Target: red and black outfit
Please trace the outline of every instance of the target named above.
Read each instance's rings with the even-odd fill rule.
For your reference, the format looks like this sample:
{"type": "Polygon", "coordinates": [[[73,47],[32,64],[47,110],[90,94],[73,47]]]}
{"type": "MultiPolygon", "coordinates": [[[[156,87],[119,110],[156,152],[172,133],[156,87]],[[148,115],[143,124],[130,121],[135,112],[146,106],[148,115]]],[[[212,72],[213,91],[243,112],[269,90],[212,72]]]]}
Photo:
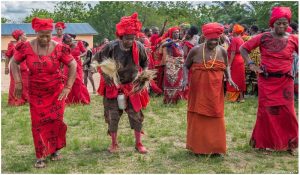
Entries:
{"type": "MultiPolygon", "coordinates": [[[[118,87],[114,85],[109,85],[105,79],[101,77],[100,94],[104,96],[103,100],[104,108],[104,113],[105,119],[108,124],[108,131],[112,139],[112,144],[108,151],[115,152],[118,146],[117,141],[117,133],[119,120],[123,112],[118,106],[117,97],[119,93],[123,93],[126,97],[127,101],[127,107],[125,111],[128,115],[131,128],[135,130],[136,148],[140,153],[145,153],[147,152],[146,148],[142,145],[141,141],[142,125],[144,116],[141,110],[146,107],[149,102],[150,98],[147,90],[145,89],[138,93],[132,93],[133,85],[132,83],[140,70],[147,68],[148,60],[144,46],[139,41],[134,41],[131,49],[124,51],[120,45],[122,41],[120,40],[115,40],[104,47],[102,51],[97,53],[94,57],[98,62],[102,62],[105,58],[111,58],[121,65],[118,71],[119,79],[121,83],[118,87]]],[[[138,19],[138,14],[136,12],[131,16],[122,17],[120,22],[116,26],[116,35],[119,37],[130,34],[136,35],[141,29],[142,25],[138,19]]]]}
{"type": "MultiPolygon", "coordinates": [[[[16,46],[16,51],[14,54],[14,58],[18,63],[26,62],[29,70],[29,100],[32,128],[32,132],[36,155],[37,158],[42,158],[47,156],[66,146],[66,134],[67,126],[64,122],[63,119],[65,104],[65,100],[59,101],[58,98],[59,94],[61,93],[64,87],[63,80],[63,76],[59,68],[61,62],[67,65],[74,59],[70,54],[70,49],[59,44],[57,44],[52,52],[44,56],[36,54],[29,41],[24,43],[21,43],[16,46]]],[[[44,19],[34,18],[32,22],[33,29],[36,31],[45,30],[52,30],[52,19],[44,19]]]]}
{"type": "MultiPolygon", "coordinates": [[[[261,68],[264,72],[258,75],[258,105],[257,118],[250,142],[253,147],[258,148],[270,148],[276,150],[286,150],[293,149],[298,147],[298,125],[297,118],[294,106],[294,97],[293,93],[294,89],[293,84],[293,79],[291,71],[292,69],[293,59],[292,55],[295,50],[298,54],[298,37],[295,35],[290,35],[286,38],[275,38],[269,31],[258,35],[243,44],[242,47],[249,52],[254,48],[259,47],[261,55],[261,68]]],[[[284,17],[290,20],[291,16],[290,8],[282,7],[273,7],[272,16],[270,22],[270,27],[278,19],[284,17]]]]}

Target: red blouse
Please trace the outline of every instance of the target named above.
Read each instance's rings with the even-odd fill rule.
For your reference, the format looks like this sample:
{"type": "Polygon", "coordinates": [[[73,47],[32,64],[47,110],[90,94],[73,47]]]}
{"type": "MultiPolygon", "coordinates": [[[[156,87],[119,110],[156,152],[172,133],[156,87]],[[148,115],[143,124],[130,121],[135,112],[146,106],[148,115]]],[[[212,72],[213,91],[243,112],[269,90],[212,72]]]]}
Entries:
{"type": "Polygon", "coordinates": [[[298,54],[298,36],[294,35],[289,35],[288,38],[274,38],[270,32],[268,32],[257,35],[242,45],[241,47],[245,48],[248,52],[249,52],[257,47],[259,47],[261,55],[261,65],[265,66],[268,72],[277,72],[286,73],[292,70],[293,58],[292,54],[295,50],[298,54]]]}
{"type": "Polygon", "coordinates": [[[14,54],[14,58],[17,62],[21,62],[26,61],[29,71],[29,84],[38,83],[45,84],[53,82],[56,80],[60,79],[62,76],[59,70],[60,66],[60,62],[62,62],[67,65],[73,58],[70,54],[70,48],[64,46],[60,44],[57,44],[54,49],[49,55],[43,56],[38,56],[34,51],[29,42],[24,42],[26,43],[19,43],[16,47],[16,51],[14,54]]]}

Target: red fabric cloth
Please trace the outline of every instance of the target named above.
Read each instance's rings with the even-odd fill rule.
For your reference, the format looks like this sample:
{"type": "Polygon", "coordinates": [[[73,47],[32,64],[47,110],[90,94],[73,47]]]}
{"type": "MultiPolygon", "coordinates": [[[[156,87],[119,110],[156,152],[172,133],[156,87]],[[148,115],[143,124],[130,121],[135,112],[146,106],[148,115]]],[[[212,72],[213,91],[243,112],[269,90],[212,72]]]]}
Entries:
{"type": "Polygon", "coordinates": [[[202,32],[205,38],[209,39],[213,39],[218,38],[221,36],[224,31],[224,27],[221,24],[217,23],[213,22],[215,23],[211,23],[205,24],[202,26],[202,32]]]}
{"type": "Polygon", "coordinates": [[[288,26],[287,30],[285,31],[287,32],[291,34],[292,34],[292,30],[293,31],[292,27],[288,26]]]}
{"type": "Polygon", "coordinates": [[[60,38],[56,36],[55,36],[51,38],[53,39],[51,40],[53,40],[61,44],[62,44],[63,37],[60,38]]]}
{"type": "Polygon", "coordinates": [[[32,24],[32,28],[37,32],[41,31],[42,30],[51,30],[52,32],[53,28],[53,19],[43,19],[35,17],[34,19],[33,17],[32,24]]]}
{"type": "MultiPolygon", "coordinates": [[[[100,85],[98,91],[99,94],[101,95],[105,95],[105,97],[110,99],[114,98],[118,98],[117,97],[120,89],[125,95],[125,96],[129,98],[131,103],[133,107],[136,112],[140,111],[142,108],[146,108],[150,100],[149,93],[148,95],[148,90],[145,89],[143,90],[139,93],[132,94],[131,92],[133,87],[133,84],[132,83],[124,84],[119,85],[119,87],[117,87],[114,85],[110,86],[106,84],[102,75],[101,76],[100,81],[100,85]]],[[[132,51],[134,63],[137,65],[139,65],[139,51],[136,42],[133,42],[132,51]]]]}
{"type": "Polygon", "coordinates": [[[176,26],[175,27],[169,28],[167,32],[167,36],[166,34],[165,38],[169,37],[169,38],[173,39],[173,32],[177,30],[180,30],[180,28],[176,26]]]}
{"type": "Polygon", "coordinates": [[[14,30],[12,33],[13,38],[16,40],[18,40],[19,37],[24,34],[24,31],[22,30],[16,29],[18,30],[14,30]]]}
{"type": "Polygon", "coordinates": [[[298,54],[298,36],[294,35],[289,35],[288,39],[277,39],[273,38],[273,37],[270,32],[265,32],[267,33],[260,34],[255,36],[241,46],[244,48],[250,53],[250,49],[251,50],[259,46],[261,55],[261,65],[264,65],[268,72],[279,72],[286,73],[292,70],[293,59],[292,54],[291,52],[296,51],[298,54]]]}
{"type": "Polygon", "coordinates": [[[156,45],[156,41],[159,37],[159,35],[157,34],[152,34],[150,38],[151,46],[155,46],[156,45]]]}
{"type": "Polygon", "coordinates": [[[286,18],[287,20],[288,18],[289,24],[292,16],[291,9],[288,7],[273,7],[272,9],[271,16],[269,22],[269,26],[272,27],[273,27],[274,22],[279,19],[282,18],[286,18]]]}
{"type": "Polygon", "coordinates": [[[229,45],[228,52],[228,57],[230,61],[231,57],[230,59],[231,52],[235,51],[235,56],[231,66],[231,76],[234,83],[239,87],[239,91],[237,90],[227,82],[227,91],[232,92],[244,92],[246,91],[245,74],[245,66],[244,61],[241,55],[239,50],[240,46],[244,43],[243,39],[239,37],[233,37],[232,40],[231,44],[229,45]]]}
{"type": "Polygon", "coordinates": [[[183,49],[180,42],[180,46],[175,45],[175,43],[174,43],[166,49],[168,54],[166,57],[166,65],[164,71],[164,85],[163,83],[164,91],[164,103],[177,103],[178,100],[183,99],[184,99],[181,84],[183,77],[183,65],[184,61],[183,54],[183,49]]]}
{"type": "Polygon", "coordinates": [[[126,16],[122,17],[119,23],[117,24],[116,25],[116,35],[119,37],[124,35],[128,35],[131,34],[135,35],[140,31],[142,27],[142,23],[139,21],[138,17],[138,13],[134,12],[131,16],[126,16]]]}
{"type": "MultiPolygon", "coordinates": [[[[289,148],[294,148],[298,146],[298,124],[294,107],[293,79],[287,76],[284,76],[280,78],[272,77],[264,78],[261,74],[258,78],[258,107],[257,118],[254,130],[253,131],[252,138],[255,142],[255,148],[271,148],[277,150],[286,150],[289,148]]],[[[279,39],[274,37],[268,32],[261,34],[254,37],[241,46],[249,52],[256,47],[260,47],[261,59],[261,64],[268,73],[289,73],[292,69],[293,59],[292,55],[294,51],[298,51],[298,37],[295,35],[290,35],[286,38],[279,39]]]]}
{"type": "Polygon", "coordinates": [[[244,27],[238,24],[235,24],[233,27],[233,32],[239,34],[243,33],[244,31],[244,27]]]}
{"type": "MultiPolygon", "coordinates": [[[[22,80],[22,87],[23,85],[22,93],[22,97],[19,99],[16,98],[14,93],[15,89],[15,82],[12,73],[10,68],[10,82],[9,89],[8,104],[11,106],[19,106],[25,104],[28,99],[28,69],[25,61],[20,64],[20,68],[22,80]]],[[[10,42],[8,45],[8,49],[6,53],[5,54],[8,59],[10,59],[13,55],[15,51],[15,46],[16,42],[10,42]]]]}
{"type": "MultiPolygon", "coordinates": [[[[224,115],[224,97],[223,78],[226,65],[220,61],[216,61],[212,69],[206,69],[204,65],[199,63],[193,64],[191,68],[192,74],[190,84],[190,92],[188,101],[187,122],[187,141],[186,148],[196,153],[201,154],[222,153],[226,153],[226,133],[224,115]]],[[[211,60],[207,62],[208,66],[212,64],[211,60]]]]}
{"type": "MultiPolygon", "coordinates": [[[[86,51],[86,50],[82,42],[83,41],[78,41],[76,47],[72,48],[71,51],[71,55],[73,56],[77,63],[76,76],[76,78],[71,90],[67,97],[66,102],[68,104],[76,103],[89,104],[90,102],[90,96],[86,86],[84,85],[83,80],[83,73],[82,62],[80,56],[80,55],[86,51]]],[[[65,66],[65,77],[69,76],[68,75],[68,68],[69,67],[65,66]]]]}
{"type": "Polygon", "coordinates": [[[64,22],[58,22],[55,24],[55,28],[60,28],[65,29],[66,27],[64,22]]]}
{"type": "Polygon", "coordinates": [[[41,158],[53,153],[66,145],[66,133],[67,127],[63,120],[65,101],[59,101],[58,97],[64,87],[60,70],[60,63],[68,64],[73,58],[70,54],[70,50],[62,45],[58,44],[50,54],[46,56],[39,56],[35,54],[29,42],[26,42],[16,46],[16,52],[14,53],[14,57],[17,62],[26,62],[30,72],[28,77],[29,87],[29,99],[32,127],[32,134],[37,158],[41,158]]]}

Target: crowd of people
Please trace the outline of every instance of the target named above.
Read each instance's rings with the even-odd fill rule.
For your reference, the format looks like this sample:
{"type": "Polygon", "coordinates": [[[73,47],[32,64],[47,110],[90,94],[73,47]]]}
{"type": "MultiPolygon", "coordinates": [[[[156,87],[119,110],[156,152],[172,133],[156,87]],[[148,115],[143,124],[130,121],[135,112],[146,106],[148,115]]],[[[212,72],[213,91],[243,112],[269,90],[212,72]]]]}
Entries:
{"type": "Polygon", "coordinates": [[[6,54],[5,74],[10,73],[10,83],[8,104],[12,106],[18,106],[29,102],[32,126],[32,131],[37,160],[34,167],[41,168],[46,166],[45,159],[49,154],[52,160],[58,160],[62,158],[59,152],[61,148],[65,147],[67,126],[63,120],[65,104],[90,104],[90,95],[87,89],[88,79],[92,85],[93,93],[103,96],[104,116],[112,142],[108,149],[110,153],[118,152],[119,148],[117,136],[119,120],[124,110],[128,115],[130,126],[134,131],[135,140],[135,147],[138,152],[144,154],[148,151],[141,141],[144,116],[142,110],[147,107],[152,93],[163,96],[163,104],[175,104],[180,100],[187,100],[187,133],[186,148],[196,154],[211,154],[219,156],[226,153],[226,134],[224,114],[224,104],[226,100],[233,103],[242,103],[246,101],[245,95],[254,94],[258,95],[258,103],[257,118],[250,142],[252,148],[288,151],[293,154],[298,145],[298,124],[294,107],[294,94],[298,99],[298,25],[291,22],[291,10],[287,7],[273,7],[269,22],[270,29],[260,32],[256,25],[249,27],[238,23],[229,25],[213,22],[202,25],[200,33],[197,27],[186,23],[166,29],[168,21],[164,22],[160,31],[158,27],[142,29],[142,24],[139,20],[137,13],[122,17],[116,25],[116,37],[112,42],[105,38],[101,44],[97,44],[91,49],[86,41],[76,40],[76,34],[64,33],[66,26],[63,22],[57,22],[53,27],[53,20],[36,18],[32,19],[32,27],[36,33],[36,38],[30,41],[26,41],[26,34],[21,30],[16,30],[11,34],[15,40],[9,43],[6,54]],[[149,80],[149,86],[135,92],[135,82],[138,76],[148,70],[156,70],[156,77],[149,80]],[[94,65],[103,65],[108,59],[116,63],[119,84],[106,71],[94,65]],[[100,73],[100,83],[97,91],[93,77],[93,73],[100,73]],[[56,36],[51,36],[54,27],[56,31],[56,36]]]}

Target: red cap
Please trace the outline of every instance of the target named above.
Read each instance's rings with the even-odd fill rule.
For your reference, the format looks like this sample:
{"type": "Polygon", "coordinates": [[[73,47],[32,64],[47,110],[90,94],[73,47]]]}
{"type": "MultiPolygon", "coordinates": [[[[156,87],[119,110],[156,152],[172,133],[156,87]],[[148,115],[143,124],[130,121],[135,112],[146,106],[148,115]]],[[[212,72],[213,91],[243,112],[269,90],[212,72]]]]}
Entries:
{"type": "Polygon", "coordinates": [[[32,28],[37,32],[43,30],[51,30],[52,32],[53,28],[53,19],[49,18],[51,19],[43,19],[35,17],[32,21],[32,28]]]}
{"type": "Polygon", "coordinates": [[[218,38],[223,34],[224,30],[224,29],[223,25],[222,25],[218,23],[215,22],[213,23],[204,24],[202,27],[202,32],[205,38],[208,39],[213,39],[218,38]]]}
{"type": "Polygon", "coordinates": [[[134,12],[131,16],[126,16],[122,17],[119,23],[117,24],[116,25],[116,35],[119,37],[125,35],[133,34],[135,35],[140,31],[142,27],[142,23],[139,21],[138,17],[138,13],[134,12]]]}
{"type": "Polygon", "coordinates": [[[65,29],[66,27],[64,22],[58,22],[55,24],[55,28],[60,28],[65,29]]]}
{"type": "Polygon", "coordinates": [[[273,7],[272,10],[271,16],[269,22],[269,26],[272,27],[273,27],[274,22],[279,19],[282,18],[286,18],[289,22],[290,24],[290,20],[292,16],[291,9],[288,7],[273,7]]]}
{"type": "Polygon", "coordinates": [[[19,29],[15,30],[12,32],[12,34],[13,38],[17,40],[18,40],[19,37],[24,34],[24,31],[19,29]]]}
{"type": "Polygon", "coordinates": [[[243,33],[244,31],[244,27],[238,24],[235,24],[233,27],[233,32],[239,34],[243,33]]]}

